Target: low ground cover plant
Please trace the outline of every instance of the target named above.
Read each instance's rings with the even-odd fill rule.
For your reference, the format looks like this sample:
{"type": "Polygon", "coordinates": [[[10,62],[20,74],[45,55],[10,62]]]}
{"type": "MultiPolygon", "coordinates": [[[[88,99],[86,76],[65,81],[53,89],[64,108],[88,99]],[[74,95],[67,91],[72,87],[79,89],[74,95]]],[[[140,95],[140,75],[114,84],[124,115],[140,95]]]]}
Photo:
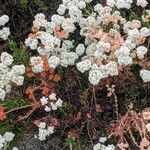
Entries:
{"type": "MultiPolygon", "coordinates": [[[[150,149],[150,65],[150,5],[148,1],[144,0],[108,0],[104,1],[90,0],[62,0],[56,12],[48,18],[45,13],[39,13],[34,16],[33,22],[27,37],[20,43],[11,37],[11,28],[7,27],[9,20],[9,15],[3,14],[0,18],[0,36],[4,50],[1,52],[0,61],[0,124],[11,123],[11,127],[0,129],[0,149],[11,149],[15,150],[19,149],[19,140],[13,144],[12,140],[19,137],[25,126],[29,125],[27,132],[34,126],[33,133],[34,138],[41,141],[50,140],[54,136],[60,137],[61,145],[51,147],[51,149],[86,150],[84,149],[103,150],[121,150],[136,149],[143,150],[150,149]]],[[[20,136],[24,139],[24,132],[20,136]]],[[[26,6],[29,1],[25,1],[26,6]]],[[[43,6],[45,3],[39,3],[43,6]]]]}

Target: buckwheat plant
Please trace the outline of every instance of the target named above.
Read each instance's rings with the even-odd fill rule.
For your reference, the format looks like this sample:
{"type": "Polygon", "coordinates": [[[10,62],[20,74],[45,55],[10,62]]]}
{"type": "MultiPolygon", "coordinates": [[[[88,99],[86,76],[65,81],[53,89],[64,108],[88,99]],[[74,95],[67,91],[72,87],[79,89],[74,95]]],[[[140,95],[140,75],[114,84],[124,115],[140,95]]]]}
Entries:
{"type": "Polygon", "coordinates": [[[3,100],[4,100],[4,99],[6,95],[7,92],[8,94],[11,90],[11,86],[12,88],[13,84],[16,84],[18,86],[19,86],[23,85],[24,77],[22,76],[25,72],[25,66],[23,65],[13,65],[13,60],[14,62],[13,56],[9,54],[6,52],[2,52],[0,58],[0,62],[1,60],[0,65],[0,99],[3,100]]]}
{"type": "Polygon", "coordinates": [[[53,93],[48,96],[50,97],[47,97],[43,96],[40,100],[40,101],[42,105],[43,107],[44,105],[44,109],[46,112],[50,112],[52,110],[56,110],[61,107],[62,107],[62,104],[63,102],[59,97],[58,100],[55,93],[53,93]]]}
{"type": "Polygon", "coordinates": [[[9,35],[10,35],[10,31],[9,27],[4,27],[5,24],[9,21],[9,17],[6,15],[2,15],[0,18],[0,38],[4,39],[2,40],[7,40],[9,35]]]}
{"type": "MultiPolygon", "coordinates": [[[[99,3],[93,6],[92,0],[62,0],[62,3],[57,10],[58,14],[55,14],[52,16],[50,21],[46,20],[45,15],[40,13],[35,16],[35,20],[33,22],[32,32],[26,40],[25,44],[35,51],[35,49],[39,52],[39,57],[47,55],[49,63],[49,67],[55,68],[60,65],[64,67],[72,66],[76,66],[79,71],[82,73],[89,71],[89,75],[88,79],[92,85],[97,85],[101,80],[110,76],[114,76],[118,75],[120,69],[126,66],[134,64],[135,61],[139,61],[145,58],[148,52],[148,49],[145,41],[147,40],[150,35],[150,29],[142,24],[142,21],[134,19],[130,20],[122,16],[120,8],[130,9],[133,2],[132,0],[107,0],[106,6],[103,6],[99,3]]],[[[140,74],[144,81],[150,81],[149,71],[141,71],[140,74]]],[[[144,8],[149,4],[146,0],[137,0],[136,6],[144,8]]],[[[149,20],[148,13],[144,15],[141,18],[149,20]]],[[[41,63],[37,66],[39,71],[41,68],[41,63]]],[[[149,10],[145,11],[149,12],[149,10]]]]}
{"type": "Polygon", "coordinates": [[[9,143],[15,138],[13,137],[16,135],[11,132],[7,132],[2,136],[0,133],[0,150],[6,149],[8,143],[9,143]]]}
{"type": "Polygon", "coordinates": [[[39,131],[38,135],[35,135],[35,138],[40,139],[38,140],[42,141],[46,140],[46,136],[47,137],[54,133],[54,127],[52,126],[48,126],[48,128],[45,122],[40,122],[39,127],[39,131]]]}
{"type": "Polygon", "coordinates": [[[108,144],[106,147],[107,138],[106,137],[103,137],[99,138],[99,144],[98,142],[95,146],[94,144],[93,150],[115,150],[115,146],[112,144],[108,144]]]}
{"type": "MultiPolygon", "coordinates": [[[[0,99],[3,100],[4,100],[6,93],[9,93],[14,82],[17,86],[23,85],[24,77],[22,76],[25,72],[25,66],[23,65],[13,65],[13,60],[14,62],[13,56],[9,54],[6,52],[2,52],[0,58],[0,90],[0,99]]],[[[0,31],[0,38],[4,40],[7,40],[10,33],[9,27],[3,27],[9,20],[9,17],[6,15],[4,15],[0,17],[0,27],[2,26],[2,29],[0,31]]]]}

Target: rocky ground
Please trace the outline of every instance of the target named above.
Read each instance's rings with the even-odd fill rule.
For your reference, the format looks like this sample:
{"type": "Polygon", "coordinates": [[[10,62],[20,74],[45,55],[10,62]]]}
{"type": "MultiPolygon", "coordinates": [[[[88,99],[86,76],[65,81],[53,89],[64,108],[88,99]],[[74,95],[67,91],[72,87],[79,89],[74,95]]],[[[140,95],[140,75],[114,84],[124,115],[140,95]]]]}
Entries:
{"type": "Polygon", "coordinates": [[[61,140],[57,137],[53,137],[52,139],[49,139],[46,141],[41,142],[40,140],[34,138],[34,135],[26,135],[26,137],[20,142],[18,147],[19,149],[20,150],[63,150],[63,149],[65,150],[65,146],[64,148],[59,147],[59,144],[61,144],[61,140]]]}

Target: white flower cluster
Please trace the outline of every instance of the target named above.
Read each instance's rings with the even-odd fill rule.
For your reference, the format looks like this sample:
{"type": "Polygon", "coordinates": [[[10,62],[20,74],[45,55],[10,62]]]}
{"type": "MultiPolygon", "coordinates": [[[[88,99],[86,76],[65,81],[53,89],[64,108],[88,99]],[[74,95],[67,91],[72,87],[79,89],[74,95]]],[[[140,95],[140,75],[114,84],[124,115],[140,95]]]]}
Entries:
{"type": "Polygon", "coordinates": [[[2,136],[0,133],[0,150],[2,150],[6,148],[7,144],[11,142],[14,138],[14,136],[16,135],[11,132],[7,132],[2,136]]]}
{"type": "Polygon", "coordinates": [[[137,6],[140,6],[144,8],[146,7],[148,3],[147,0],[137,0],[137,6]]]}
{"type": "Polygon", "coordinates": [[[131,8],[131,4],[134,2],[131,0],[107,0],[107,5],[111,7],[114,7],[115,6],[119,9],[123,8],[130,9],[131,8]]]}
{"type": "Polygon", "coordinates": [[[9,21],[9,17],[6,15],[4,15],[0,17],[0,28],[2,25],[2,29],[0,29],[0,38],[2,38],[4,40],[8,39],[9,34],[10,36],[10,31],[9,27],[4,27],[5,24],[9,21]]]}
{"type": "Polygon", "coordinates": [[[32,71],[35,73],[39,73],[43,71],[43,59],[39,56],[35,57],[31,57],[30,59],[30,62],[32,67],[32,71]]]}
{"type": "Polygon", "coordinates": [[[150,10],[146,9],[144,15],[143,13],[142,18],[143,22],[149,22],[150,20],[150,10]]]}
{"type": "Polygon", "coordinates": [[[136,52],[137,50],[137,55],[139,59],[143,59],[145,54],[147,54],[148,50],[145,46],[139,46],[138,48],[137,46],[136,52]]]}
{"type": "MultiPolygon", "coordinates": [[[[117,9],[116,11],[111,7],[115,6],[119,8],[130,8],[133,1],[131,0],[107,0],[107,6],[103,6],[100,4],[96,4],[93,8],[89,7],[89,3],[93,0],[64,0],[57,10],[58,14],[54,14],[51,18],[51,21],[47,21],[44,15],[40,13],[35,16],[35,20],[33,22],[33,31],[25,42],[28,47],[29,45],[31,49],[37,49],[40,56],[34,57],[31,61],[32,67],[33,72],[41,72],[42,68],[43,62],[41,57],[46,55],[48,58],[49,68],[55,68],[60,65],[66,67],[74,65],[82,73],[89,71],[89,80],[91,84],[96,85],[103,79],[110,76],[114,76],[118,75],[118,68],[133,64],[136,59],[140,60],[145,58],[148,51],[144,44],[147,37],[150,36],[150,29],[142,26],[141,22],[137,20],[133,20],[129,21],[121,16],[121,14],[117,9]],[[133,57],[133,53],[135,53],[136,57],[133,57]],[[36,63],[36,59],[41,60],[36,63]],[[92,12],[88,11],[92,9],[92,12]]],[[[138,5],[143,6],[147,3],[143,0],[140,4],[137,0],[138,5]]]]}
{"type": "MultiPolygon", "coordinates": [[[[107,5],[111,7],[114,7],[115,6],[119,9],[123,8],[130,9],[131,7],[132,2],[133,4],[133,0],[107,0],[107,5]]],[[[140,6],[144,8],[147,6],[148,2],[145,0],[137,0],[137,6],[140,6]]]]}
{"type": "Polygon", "coordinates": [[[44,95],[40,100],[40,101],[42,105],[42,106],[46,107],[43,109],[47,112],[50,112],[52,110],[56,110],[61,107],[62,107],[62,105],[63,101],[59,98],[57,98],[55,93],[52,93],[52,95],[51,93],[47,99],[44,95]]]}
{"type": "Polygon", "coordinates": [[[141,70],[140,73],[140,75],[144,82],[150,82],[150,71],[148,70],[141,70]]]}
{"type": "Polygon", "coordinates": [[[4,100],[6,93],[9,93],[11,90],[12,83],[14,83],[19,86],[22,85],[23,85],[24,77],[22,76],[25,72],[25,66],[23,65],[16,65],[12,66],[13,61],[13,57],[9,54],[6,52],[2,52],[0,58],[1,61],[0,66],[0,99],[4,100]]]}
{"type": "Polygon", "coordinates": [[[35,138],[40,139],[38,140],[42,141],[46,140],[46,136],[47,137],[54,133],[54,127],[52,126],[47,126],[45,122],[40,122],[39,127],[39,131],[38,135],[35,135],[35,138]]]}
{"type": "Polygon", "coordinates": [[[112,76],[118,75],[117,63],[113,61],[114,62],[110,62],[106,65],[100,65],[100,67],[98,67],[95,63],[91,68],[91,69],[89,73],[89,80],[91,84],[96,85],[98,84],[100,80],[109,76],[109,75],[112,76]]]}
{"type": "Polygon", "coordinates": [[[111,144],[110,144],[106,146],[105,143],[107,140],[107,138],[105,137],[101,137],[99,140],[99,144],[98,142],[95,146],[94,144],[93,150],[115,150],[115,146],[111,144]]]}

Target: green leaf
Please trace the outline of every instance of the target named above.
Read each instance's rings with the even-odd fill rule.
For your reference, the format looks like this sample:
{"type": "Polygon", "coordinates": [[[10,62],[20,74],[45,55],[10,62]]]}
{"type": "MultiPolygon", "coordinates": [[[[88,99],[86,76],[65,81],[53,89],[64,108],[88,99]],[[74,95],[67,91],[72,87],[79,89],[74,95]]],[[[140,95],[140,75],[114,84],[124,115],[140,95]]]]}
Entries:
{"type": "Polygon", "coordinates": [[[16,41],[15,43],[12,39],[12,41],[10,41],[7,43],[8,47],[12,52],[12,54],[16,63],[27,65],[28,65],[28,63],[30,58],[29,51],[28,53],[27,49],[23,48],[23,45],[22,48],[18,48],[18,45],[16,43],[16,41]]]}
{"type": "Polygon", "coordinates": [[[6,100],[2,102],[2,104],[6,111],[7,110],[8,110],[23,106],[29,104],[29,101],[26,99],[12,99],[14,100],[10,99],[6,99],[6,100]]]}

